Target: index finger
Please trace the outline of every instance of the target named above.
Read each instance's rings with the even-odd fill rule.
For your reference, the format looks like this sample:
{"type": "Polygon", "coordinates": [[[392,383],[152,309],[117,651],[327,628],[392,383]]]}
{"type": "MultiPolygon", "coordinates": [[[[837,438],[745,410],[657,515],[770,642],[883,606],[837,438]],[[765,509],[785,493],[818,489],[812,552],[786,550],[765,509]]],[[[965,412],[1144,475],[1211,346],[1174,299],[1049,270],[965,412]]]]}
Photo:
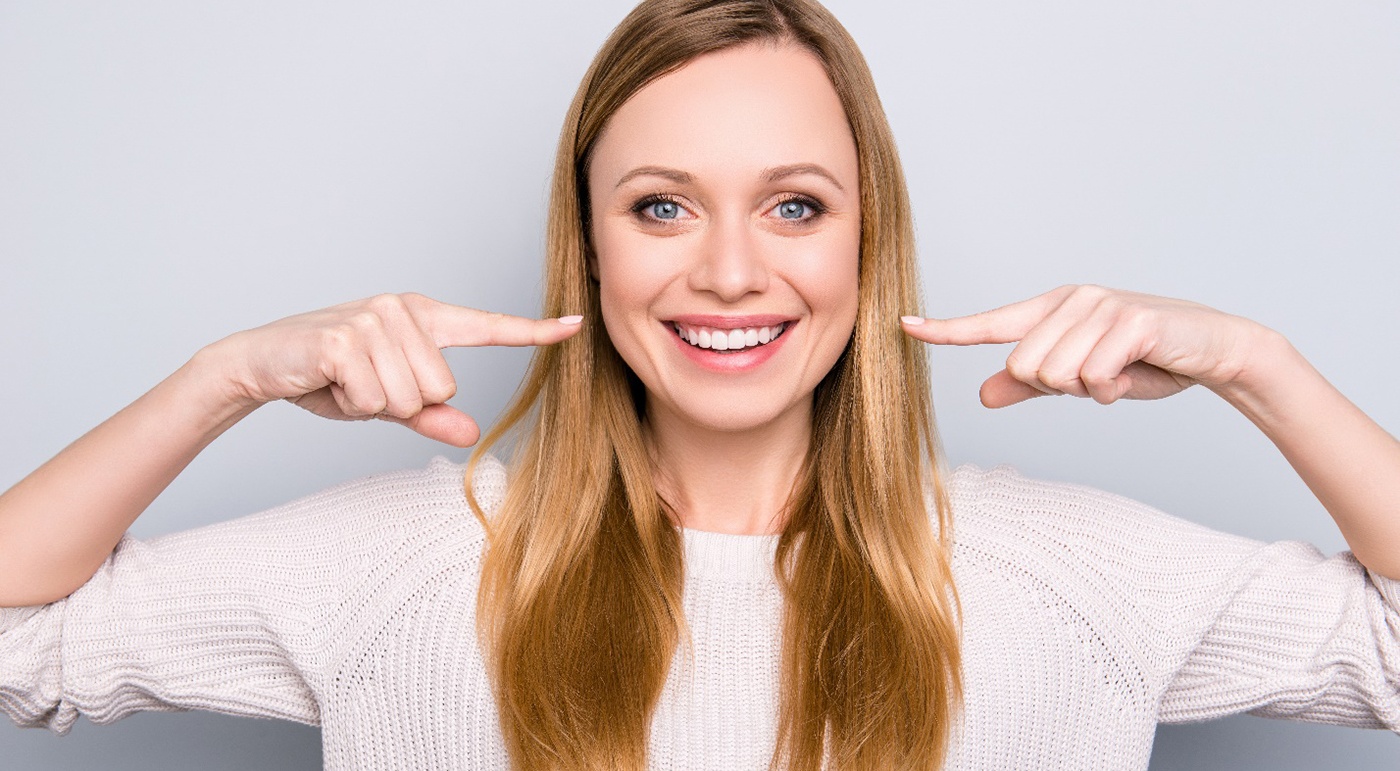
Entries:
{"type": "Polygon", "coordinates": [[[1032,329],[1061,305],[1073,291],[1073,287],[1061,287],[1038,296],[972,315],[947,319],[902,317],[903,329],[911,336],[928,343],[948,345],[975,345],[1019,342],[1032,329]]]}
{"type": "Polygon", "coordinates": [[[485,311],[433,301],[421,305],[421,313],[415,312],[420,325],[438,348],[484,346],[533,346],[554,344],[568,338],[579,331],[583,317],[576,315],[557,318],[535,319],[485,311]]]}

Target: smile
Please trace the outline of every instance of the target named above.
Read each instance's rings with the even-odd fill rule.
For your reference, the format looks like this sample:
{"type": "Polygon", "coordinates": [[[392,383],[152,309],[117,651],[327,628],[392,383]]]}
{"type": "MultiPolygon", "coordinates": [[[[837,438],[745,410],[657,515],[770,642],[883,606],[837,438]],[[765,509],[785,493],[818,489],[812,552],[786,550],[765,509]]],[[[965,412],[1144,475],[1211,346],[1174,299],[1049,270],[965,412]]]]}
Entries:
{"type": "Polygon", "coordinates": [[[671,325],[680,338],[695,347],[720,352],[736,352],[768,344],[779,337],[788,326],[788,322],[782,322],[775,325],[727,329],[688,325],[676,322],[671,325]]]}

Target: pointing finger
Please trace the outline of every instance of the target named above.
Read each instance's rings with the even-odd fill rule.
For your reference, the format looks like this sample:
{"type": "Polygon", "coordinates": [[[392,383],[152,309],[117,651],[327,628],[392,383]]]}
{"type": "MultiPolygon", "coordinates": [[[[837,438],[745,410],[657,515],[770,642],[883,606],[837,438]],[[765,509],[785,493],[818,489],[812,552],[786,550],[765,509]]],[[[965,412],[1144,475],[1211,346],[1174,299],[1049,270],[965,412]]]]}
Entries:
{"type": "Polygon", "coordinates": [[[928,343],[947,345],[972,345],[1018,342],[1033,328],[1063,303],[1073,291],[1074,287],[1062,287],[1050,292],[991,310],[967,316],[949,319],[937,319],[906,316],[901,319],[903,329],[913,337],[928,343]]]}
{"type": "Polygon", "coordinates": [[[557,343],[574,335],[581,328],[582,316],[568,316],[557,319],[532,319],[463,308],[446,314],[445,323],[435,323],[444,319],[435,320],[431,333],[439,347],[466,346],[537,346],[557,343]]]}
{"type": "Polygon", "coordinates": [[[567,316],[559,318],[533,319],[451,305],[422,297],[413,301],[415,319],[438,348],[482,346],[533,346],[557,343],[577,333],[583,320],[581,316],[567,316]]]}

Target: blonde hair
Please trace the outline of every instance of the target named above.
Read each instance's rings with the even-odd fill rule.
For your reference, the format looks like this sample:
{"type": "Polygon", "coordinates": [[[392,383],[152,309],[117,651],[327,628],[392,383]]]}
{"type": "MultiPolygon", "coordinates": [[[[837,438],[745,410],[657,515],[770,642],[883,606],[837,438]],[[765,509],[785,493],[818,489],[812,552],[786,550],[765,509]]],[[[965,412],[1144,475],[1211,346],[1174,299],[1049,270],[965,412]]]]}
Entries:
{"type": "Polygon", "coordinates": [[[901,332],[895,319],[919,307],[910,206],[895,146],[869,71],[855,43],[829,12],[812,0],[646,0],[625,18],[598,52],[569,109],[556,158],[547,235],[545,315],[584,314],[585,331],[568,342],[538,349],[516,399],[473,454],[470,468],[514,426],[520,428],[507,494],[491,521],[470,499],[489,536],[476,612],[504,736],[515,769],[644,769],[650,721],[680,640],[690,640],[682,609],[683,563],[681,537],[658,495],[641,429],[645,392],[611,344],[601,320],[598,287],[590,280],[586,167],[592,147],[612,114],[643,86],[706,53],[760,40],[802,46],[822,61],[848,117],[857,148],[862,219],[858,317],[848,346],[815,391],[811,447],[788,504],[786,526],[778,541],[775,575],[785,597],[778,743],[771,766],[818,770],[827,756],[835,769],[934,769],[942,764],[961,695],[958,613],[950,565],[950,512],[942,484],[924,347],[901,332]]]}

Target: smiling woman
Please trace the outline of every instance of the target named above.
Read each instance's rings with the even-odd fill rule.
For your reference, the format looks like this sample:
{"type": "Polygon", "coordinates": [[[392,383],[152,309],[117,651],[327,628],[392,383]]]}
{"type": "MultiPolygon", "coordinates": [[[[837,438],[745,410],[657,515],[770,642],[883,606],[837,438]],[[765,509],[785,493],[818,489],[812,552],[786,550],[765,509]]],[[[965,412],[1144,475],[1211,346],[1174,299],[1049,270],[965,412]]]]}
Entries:
{"type": "MultiPolygon", "coordinates": [[[[963,319],[926,318],[920,308],[911,208],[893,135],[861,52],[833,16],[811,0],[647,0],[624,19],[597,55],[566,116],[555,163],[546,248],[544,313],[540,320],[483,312],[412,293],[378,295],[252,328],[205,347],[168,379],[0,495],[0,709],[20,724],[66,732],[82,714],[101,724],[140,710],[196,709],[319,724],[327,768],[1144,769],[1157,725],[1246,713],[1375,728],[1400,729],[1400,517],[1400,444],[1322,378],[1280,333],[1195,303],[1075,284],[963,319]],[[1005,345],[980,393],[989,408],[1060,394],[1105,404],[1203,391],[1258,425],[1329,512],[1352,551],[1329,559],[1301,543],[1265,543],[1207,530],[1106,492],[948,463],[934,432],[927,360],[929,346],[1005,345]],[[326,418],[391,422],[459,448],[478,442],[478,423],[451,403],[459,385],[447,349],[535,345],[535,358],[516,397],[465,466],[439,458],[426,469],[370,477],[243,519],[143,541],[126,529],[211,441],[266,402],[285,400],[326,418]]],[[[1131,437],[1136,453],[1076,451],[1060,432],[1050,453],[1102,469],[1167,439],[1131,437]]],[[[1161,470],[1180,489],[1181,468],[1213,451],[1200,437],[1161,470]]],[[[974,265],[1018,294],[1017,276],[974,265]]]]}
{"type": "MultiPolygon", "coordinates": [[[[911,220],[890,134],[864,60],[839,23],[815,3],[651,2],[634,9],[600,51],[566,118],[555,174],[546,278],[548,312],[581,311],[592,334],[540,353],[519,399],[474,456],[538,408],[537,422],[512,465],[517,473],[493,522],[479,511],[493,542],[484,560],[479,616],[510,754],[521,768],[644,768],[648,731],[691,720],[666,694],[677,643],[688,638],[701,669],[722,665],[707,630],[689,628],[699,608],[684,565],[696,561],[698,534],[777,535],[774,578],[783,586],[781,677],[771,724],[742,742],[743,767],[764,761],[814,769],[827,757],[848,768],[933,767],[944,755],[960,683],[948,548],[932,532],[946,530],[948,505],[936,470],[924,351],[890,322],[917,303],[911,220]],[[617,661],[598,658],[598,650],[626,650],[632,678],[616,680],[617,661]],[[576,623],[559,618],[559,597],[584,610],[576,623]],[[627,623],[598,625],[593,618],[627,619],[627,623]]],[[[726,678],[711,683],[723,692],[739,686],[726,678]]],[[[727,733],[740,728],[719,722],[707,729],[727,733]]],[[[699,767],[724,764],[708,754],[699,767]]]]}
{"type": "MultiPolygon", "coordinates": [[[[846,347],[855,324],[861,235],[859,162],[847,115],[821,61],[803,46],[766,41],[727,49],[700,58],[642,88],[611,117],[587,161],[594,269],[608,338],[647,389],[648,420],[722,427],[731,432],[807,421],[814,389],[846,347]]],[[[695,499],[708,484],[686,493],[693,515],[719,526],[724,515],[695,499]]],[[[750,465],[759,460],[747,453],[713,454],[715,461],[750,465]]],[[[693,468],[696,479],[732,476],[724,470],[693,468]]],[[[781,507],[781,501],[764,501],[767,513],[781,507]]],[[[794,455],[769,450],[767,459],[794,455]]]]}

